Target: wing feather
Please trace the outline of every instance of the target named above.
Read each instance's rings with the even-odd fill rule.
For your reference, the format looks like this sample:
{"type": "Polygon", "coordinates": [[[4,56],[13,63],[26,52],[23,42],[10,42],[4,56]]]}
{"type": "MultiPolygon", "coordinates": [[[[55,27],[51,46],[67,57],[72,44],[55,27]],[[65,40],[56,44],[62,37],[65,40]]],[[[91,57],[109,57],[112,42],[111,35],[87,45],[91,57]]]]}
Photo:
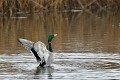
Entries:
{"type": "MultiPolygon", "coordinates": [[[[46,45],[40,41],[36,42],[35,43],[29,40],[20,38],[18,40],[22,45],[24,47],[28,50],[33,53],[36,58],[39,63],[40,61],[40,65],[41,64],[45,62],[46,64],[46,65],[50,66],[50,65],[53,60],[52,57],[53,59],[53,54],[47,50],[46,45]],[[33,49],[32,51],[30,50],[33,49]]],[[[45,64],[43,64],[43,65],[44,65],[45,64]]]]}
{"type": "Polygon", "coordinates": [[[31,41],[26,39],[19,38],[18,40],[22,45],[24,47],[28,50],[30,51],[33,46],[34,42],[31,41]]]}
{"type": "Polygon", "coordinates": [[[37,53],[41,59],[42,62],[45,58],[45,60],[46,64],[47,63],[50,55],[49,53],[50,53],[47,49],[45,44],[39,41],[34,44],[34,48],[37,53]]]}

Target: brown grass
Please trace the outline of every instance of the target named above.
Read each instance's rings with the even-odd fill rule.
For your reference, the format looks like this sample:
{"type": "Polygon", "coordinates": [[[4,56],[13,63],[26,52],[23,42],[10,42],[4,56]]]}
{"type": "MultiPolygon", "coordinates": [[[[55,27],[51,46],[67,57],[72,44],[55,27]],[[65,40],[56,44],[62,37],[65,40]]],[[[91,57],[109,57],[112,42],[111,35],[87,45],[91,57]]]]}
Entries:
{"type": "Polygon", "coordinates": [[[23,12],[21,13],[25,12],[24,13],[26,12],[33,13],[37,11],[37,12],[43,10],[69,10],[76,9],[78,10],[83,9],[89,7],[93,4],[93,5],[95,7],[94,5],[97,5],[99,7],[104,7],[110,5],[110,4],[119,5],[118,3],[120,3],[120,0],[0,0],[0,12],[4,13],[2,14],[7,14],[11,15],[16,13],[17,12],[23,12]]]}

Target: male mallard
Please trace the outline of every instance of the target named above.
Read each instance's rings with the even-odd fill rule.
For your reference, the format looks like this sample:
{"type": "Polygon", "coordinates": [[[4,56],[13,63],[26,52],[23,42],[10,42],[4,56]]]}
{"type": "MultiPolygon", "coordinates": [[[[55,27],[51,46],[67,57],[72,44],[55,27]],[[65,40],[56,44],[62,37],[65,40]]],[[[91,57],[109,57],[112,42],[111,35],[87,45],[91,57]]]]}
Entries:
{"type": "Polygon", "coordinates": [[[32,53],[33,53],[36,58],[37,62],[41,63],[38,65],[42,67],[45,66],[50,66],[53,61],[53,56],[52,52],[53,52],[51,45],[51,42],[56,35],[57,37],[57,34],[50,34],[48,38],[48,45],[47,46],[43,43],[41,41],[35,42],[30,41],[30,40],[19,38],[18,41],[28,50],[32,53]]]}

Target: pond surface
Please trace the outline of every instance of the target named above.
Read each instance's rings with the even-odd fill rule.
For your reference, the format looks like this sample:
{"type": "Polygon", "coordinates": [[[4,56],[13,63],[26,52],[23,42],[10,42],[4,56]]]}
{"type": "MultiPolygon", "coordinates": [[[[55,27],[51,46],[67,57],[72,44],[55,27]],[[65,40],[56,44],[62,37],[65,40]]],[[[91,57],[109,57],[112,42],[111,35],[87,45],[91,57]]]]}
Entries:
{"type": "Polygon", "coordinates": [[[90,13],[89,11],[84,12],[80,11],[81,12],[42,12],[38,14],[32,15],[21,14],[20,17],[16,17],[12,16],[11,18],[4,17],[0,17],[0,71],[0,79],[3,80],[20,80],[18,79],[25,80],[31,80],[35,79],[42,80],[76,80],[86,79],[90,80],[90,79],[94,80],[99,79],[120,79],[120,17],[119,13],[114,13],[114,14],[110,12],[109,13],[105,12],[98,14],[94,13],[90,13]],[[54,54],[54,58],[55,56],[54,62],[51,67],[41,68],[37,66],[39,65],[36,61],[33,55],[30,53],[20,45],[17,40],[19,38],[25,38],[27,39],[35,42],[39,40],[45,43],[46,45],[47,41],[48,35],[52,33],[57,33],[58,35],[59,36],[55,37],[52,43],[53,49],[55,53],[54,54]]]}
{"type": "Polygon", "coordinates": [[[31,55],[31,53],[21,53],[19,54],[9,54],[11,55],[4,54],[0,55],[0,79],[10,79],[8,80],[16,79],[20,79],[24,80],[28,79],[28,80],[32,79],[47,80],[51,79],[52,80],[71,80],[76,79],[74,80],[86,79],[90,79],[94,80],[99,79],[120,79],[120,54],[105,54],[101,53],[97,54],[89,53],[54,53],[54,55],[55,59],[53,65],[52,63],[52,67],[40,68],[42,67],[36,67],[40,64],[37,64],[35,59],[33,55],[31,55]]]}

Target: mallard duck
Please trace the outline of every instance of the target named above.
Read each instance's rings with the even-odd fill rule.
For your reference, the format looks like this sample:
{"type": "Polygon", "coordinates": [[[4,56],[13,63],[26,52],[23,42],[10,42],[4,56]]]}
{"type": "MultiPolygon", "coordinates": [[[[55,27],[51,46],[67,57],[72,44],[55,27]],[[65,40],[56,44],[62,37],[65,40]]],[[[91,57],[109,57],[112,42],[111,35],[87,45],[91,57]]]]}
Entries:
{"type": "Polygon", "coordinates": [[[39,66],[43,67],[46,66],[51,66],[51,64],[53,61],[53,56],[52,52],[53,52],[51,44],[51,42],[56,35],[57,37],[57,34],[50,34],[48,38],[48,42],[47,46],[42,42],[41,41],[35,42],[30,41],[30,40],[19,38],[18,41],[29,51],[34,54],[34,55],[36,59],[38,63],[39,61],[39,66]]]}

